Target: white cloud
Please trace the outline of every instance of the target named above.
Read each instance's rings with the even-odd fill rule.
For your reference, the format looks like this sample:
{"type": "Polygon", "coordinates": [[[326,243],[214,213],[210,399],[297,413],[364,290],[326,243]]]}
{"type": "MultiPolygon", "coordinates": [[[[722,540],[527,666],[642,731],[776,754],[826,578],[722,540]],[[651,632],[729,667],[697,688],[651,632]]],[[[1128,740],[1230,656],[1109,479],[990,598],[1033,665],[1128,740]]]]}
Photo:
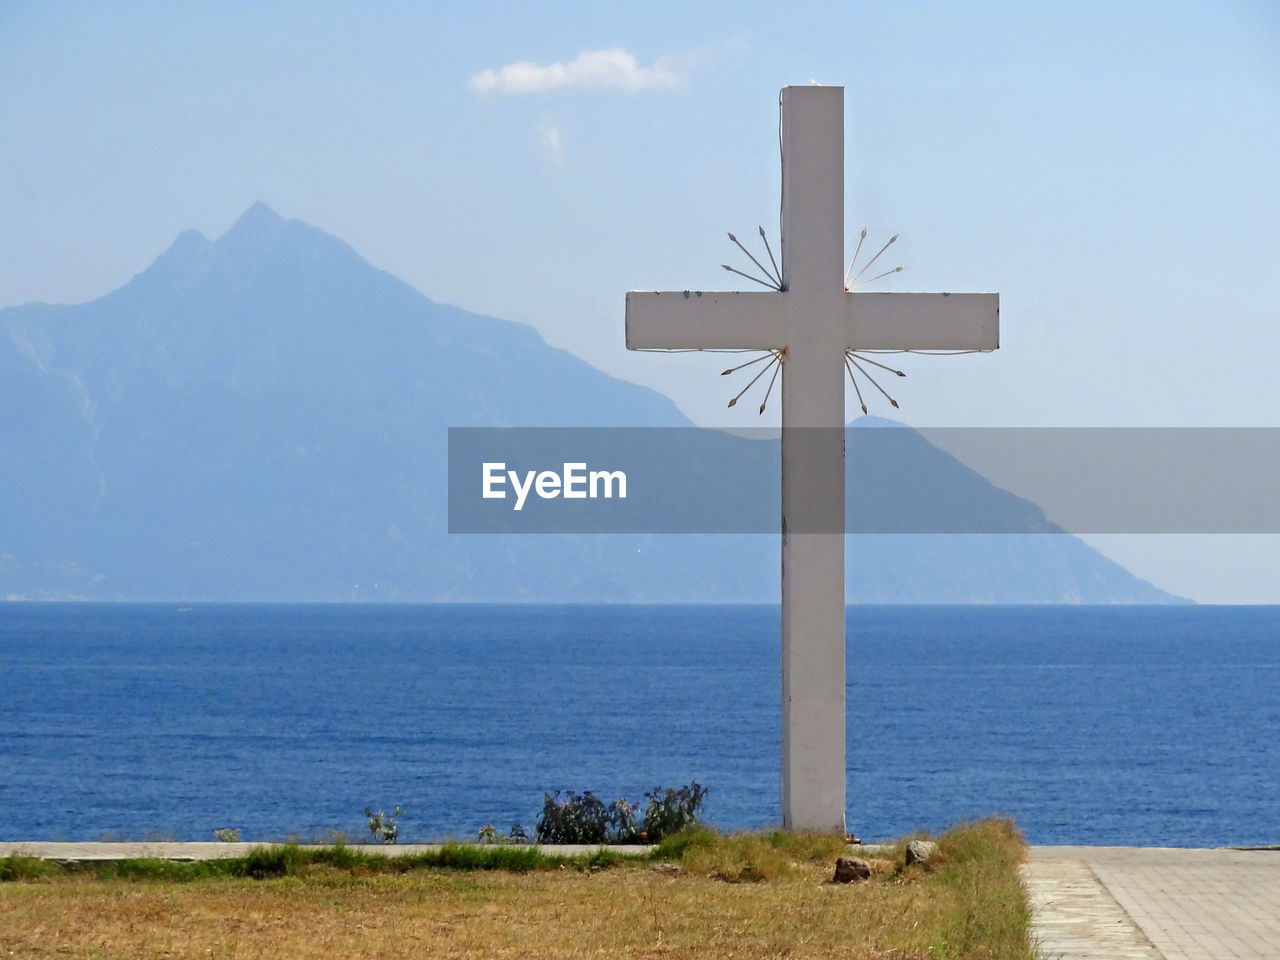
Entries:
{"type": "Polygon", "coordinates": [[[659,91],[677,89],[683,84],[683,77],[662,60],[649,67],[639,66],[634,56],[620,47],[584,52],[568,63],[559,62],[544,66],[528,62],[519,62],[503,66],[499,70],[485,69],[471,78],[469,85],[474,93],[482,95],[504,95],[534,93],[566,88],[572,88],[627,92],[659,91]]]}
{"type": "Polygon", "coordinates": [[[559,126],[553,121],[548,119],[541,123],[538,130],[539,141],[544,153],[554,166],[562,168],[565,164],[565,155],[563,141],[559,126]]]}

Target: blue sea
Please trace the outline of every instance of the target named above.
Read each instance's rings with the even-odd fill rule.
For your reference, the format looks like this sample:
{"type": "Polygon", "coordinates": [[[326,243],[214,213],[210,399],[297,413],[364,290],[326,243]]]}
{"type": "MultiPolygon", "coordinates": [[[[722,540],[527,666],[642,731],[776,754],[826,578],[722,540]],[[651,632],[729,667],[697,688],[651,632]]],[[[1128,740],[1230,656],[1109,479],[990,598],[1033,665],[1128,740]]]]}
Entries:
{"type": "MultiPolygon", "coordinates": [[[[621,606],[117,605],[0,603],[0,840],[212,839],[215,828],[240,827],[244,839],[317,838],[332,828],[367,835],[363,808],[403,806],[401,841],[471,836],[484,824],[534,826],[546,791],[590,789],[607,800],[695,780],[709,788],[703,819],[727,829],[779,823],[779,614],[777,606],[621,606]]],[[[1280,607],[869,607],[848,610],[848,825],[863,839],[882,839],[992,813],[1014,816],[1032,842],[1196,846],[1280,843],[1280,607]]]]}

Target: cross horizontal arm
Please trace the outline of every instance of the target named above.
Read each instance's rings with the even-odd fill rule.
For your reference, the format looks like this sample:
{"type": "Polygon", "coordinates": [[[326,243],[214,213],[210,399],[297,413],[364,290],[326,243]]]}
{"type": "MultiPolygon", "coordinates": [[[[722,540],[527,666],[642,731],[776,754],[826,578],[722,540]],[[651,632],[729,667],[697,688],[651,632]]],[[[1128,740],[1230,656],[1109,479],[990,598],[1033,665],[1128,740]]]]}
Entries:
{"type": "Polygon", "coordinates": [[[768,349],[786,345],[786,312],[787,296],[781,292],[647,292],[631,291],[626,294],[626,347],[632,350],[655,349],[768,349]]]}
{"type": "Polygon", "coordinates": [[[846,348],[856,350],[996,350],[999,345],[999,307],[998,294],[855,292],[844,295],[845,311],[846,348]]]}

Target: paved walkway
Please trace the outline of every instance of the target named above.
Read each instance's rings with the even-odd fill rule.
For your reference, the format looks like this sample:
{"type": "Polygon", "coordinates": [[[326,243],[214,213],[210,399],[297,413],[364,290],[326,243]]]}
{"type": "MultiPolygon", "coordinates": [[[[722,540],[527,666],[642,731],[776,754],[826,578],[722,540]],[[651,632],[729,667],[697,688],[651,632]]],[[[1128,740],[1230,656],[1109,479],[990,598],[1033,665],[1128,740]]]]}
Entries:
{"type": "Polygon", "coordinates": [[[1207,850],[1162,848],[1078,847],[1032,847],[1024,872],[1034,914],[1033,932],[1044,960],[1274,960],[1280,957],[1280,851],[1207,850]]]}

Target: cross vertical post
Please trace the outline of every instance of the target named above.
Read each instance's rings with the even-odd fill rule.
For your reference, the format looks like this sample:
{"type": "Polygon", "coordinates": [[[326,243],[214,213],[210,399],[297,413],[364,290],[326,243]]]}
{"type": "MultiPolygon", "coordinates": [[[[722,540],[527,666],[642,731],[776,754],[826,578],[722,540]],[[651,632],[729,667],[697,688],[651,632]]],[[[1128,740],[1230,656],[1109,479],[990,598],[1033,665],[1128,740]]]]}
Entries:
{"type": "Polygon", "coordinates": [[[783,285],[793,316],[782,373],[782,594],[781,617],[782,743],[782,808],[784,829],[845,832],[846,773],[844,504],[844,359],[843,286],[844,176],[843,89],[838,87],[789,87],[782,90],[782,257],[783,285]]]}

